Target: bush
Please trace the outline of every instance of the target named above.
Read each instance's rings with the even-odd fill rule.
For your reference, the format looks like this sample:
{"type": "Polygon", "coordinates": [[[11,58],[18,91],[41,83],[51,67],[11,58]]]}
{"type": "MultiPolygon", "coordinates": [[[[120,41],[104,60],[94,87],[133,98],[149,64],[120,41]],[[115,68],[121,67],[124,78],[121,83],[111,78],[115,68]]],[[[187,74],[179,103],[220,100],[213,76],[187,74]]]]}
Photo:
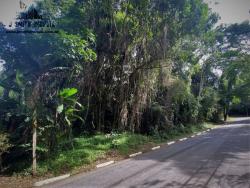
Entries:
{"type": "Polygon", "coordinates": [[[144,134],[155,135],[165,131],[172,126],[172,122],[169,121],[167,117],[167,113],[164,108],[164,107],[156,103],[147,108],[144,112],[142,118],[142,122],[141,133],[144,134]]]}
{"type": "Polygon", "coordinates": [[[0,171],[4,170],[3,169],[2,164],[2,155],[8,151],[8,150],[11,146],[10,142],[9,144],[9,139],[7,134],[5,133],[1,133],[0,131],[0,171]]]}

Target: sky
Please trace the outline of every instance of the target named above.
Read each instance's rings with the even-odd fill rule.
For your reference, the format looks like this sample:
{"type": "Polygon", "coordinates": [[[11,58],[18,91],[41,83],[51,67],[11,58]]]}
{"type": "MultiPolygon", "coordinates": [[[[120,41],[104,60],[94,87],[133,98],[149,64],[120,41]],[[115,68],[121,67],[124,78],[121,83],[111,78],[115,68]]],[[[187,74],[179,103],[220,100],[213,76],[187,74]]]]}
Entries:
{"type": "MultiPolygon", "coordinates": [[[[221,19],[218,24],[224,23],[225,24],[235,23],[239,23],[246,20],[250,20],[250,0],[204,0],[204,2],[208,3],[212,10],[218,13],[221,17],[221,19]]],[[[16,18],[17,13],[21,11],[20,6],[19,4],[20,0],[0,0],[0,22],[2,22],[6,25],[10,25],[10,22],[14,22],[15,16],[16,18]]],[[[31,5],[34,0],[22,0],[27,6],[31,5]]]]}
{"type": "Polygon", "coordinates": [[[205,0],[205,1],[213,11],[219,13],[221,19],[218,24],[226,24],[239,23],[249,19],[250,22],[250,0],[205,0]]]}

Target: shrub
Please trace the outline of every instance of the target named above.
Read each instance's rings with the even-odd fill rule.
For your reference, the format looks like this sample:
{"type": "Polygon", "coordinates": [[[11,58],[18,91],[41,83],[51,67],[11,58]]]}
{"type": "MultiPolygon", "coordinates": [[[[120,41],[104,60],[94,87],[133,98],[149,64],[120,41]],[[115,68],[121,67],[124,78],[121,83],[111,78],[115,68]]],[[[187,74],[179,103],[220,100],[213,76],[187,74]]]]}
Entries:
{"type": "Polygon", "coordinates": [[[8,150],[11,146],[10,142],[9,144],[9,139],[7,134],[5,133],[0,133],[0,171],[4,170],[1,168],[3,168],[2,165],[2,155],[8,151],[8,150]]]}

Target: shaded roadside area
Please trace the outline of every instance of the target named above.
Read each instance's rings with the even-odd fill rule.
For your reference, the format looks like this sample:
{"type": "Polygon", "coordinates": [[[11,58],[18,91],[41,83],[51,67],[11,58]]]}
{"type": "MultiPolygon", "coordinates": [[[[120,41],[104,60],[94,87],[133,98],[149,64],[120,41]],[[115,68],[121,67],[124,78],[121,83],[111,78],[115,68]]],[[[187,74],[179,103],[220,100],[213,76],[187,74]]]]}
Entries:
{"type": "Polygon", "coordinates": [[[213,187],[230,187],[249,188],[250,172],[250,123],[249,119],[236,119],[230,123],[203,135],[180,142],[170,146],[166,146],[156,151],[147,153],[129,160],[122,161],[116,164],[84,175],[80,174],[72,177],[64,181],[49,185],[47,187],[121,187],[128,187],[132,188],[141,187],[213,187]]]}

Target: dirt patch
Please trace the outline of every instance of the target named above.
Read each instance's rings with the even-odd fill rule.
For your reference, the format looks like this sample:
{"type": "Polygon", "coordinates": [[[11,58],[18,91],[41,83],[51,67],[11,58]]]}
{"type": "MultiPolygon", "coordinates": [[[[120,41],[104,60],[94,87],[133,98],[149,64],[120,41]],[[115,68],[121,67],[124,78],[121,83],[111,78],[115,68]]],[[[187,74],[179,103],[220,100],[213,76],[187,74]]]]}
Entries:
{"type": "Polygon", "coordinates": [[[35,181],[32,177],[28,177],[14,176],[10,177],[4,176],[0,176],[0,187],[3,188],[31,188],[33,184],[33,181],[35,181]]]}

